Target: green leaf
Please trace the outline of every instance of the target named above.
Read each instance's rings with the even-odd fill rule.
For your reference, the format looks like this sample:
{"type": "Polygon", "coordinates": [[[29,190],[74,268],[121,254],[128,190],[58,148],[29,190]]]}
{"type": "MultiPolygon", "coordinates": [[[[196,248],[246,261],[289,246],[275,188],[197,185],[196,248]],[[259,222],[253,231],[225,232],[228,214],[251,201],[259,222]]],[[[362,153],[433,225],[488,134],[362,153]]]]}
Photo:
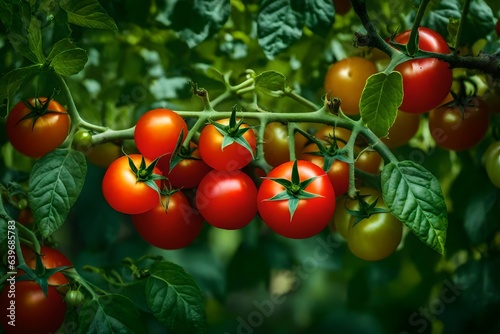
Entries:
{"type": "Polygon", "coordinates": [[[6,220],[2,217],[0,217],[0,244],[1,244],[7,239],[8,231],[8,224],[6,220]]]}
{"type": "Polygon", "coordinates": [[[133,302],[125,296],[116,294],[107,294],[109,295],[100,296],[84,304],[78,312],[79,316],[78,318],[79,322],[80,333],[92,334],[121,333],[125,334],[146,333],[139,313],[133,302]]]}
{"type": "Polygon", "coordinates": [[[231,8],[229,0],[192,0],[190,1],[177,1],[173,8],[167,7],[166,11],[170,11],[166,14],[162,13],[162,15],[168,17],[168,20],[174,30],[178,32],[180,38],[187,43],[190,48],[193,48],[220,30],[228,20],[231,8]]]}
{"type": "Polygon", "coordinates": [[[51,60],[56,56],[66,51],[77,48],[75,44],[72,43],[68,38],[64,38],[55,43],[52,48],[47,58],[47,60],[51,60]]]}
{"type": "Polygon", "coordinates": [[[0,1],[0,18],[5,26],[8,38],[15,50],[34,63],[44,63],[45,59],[42,47],[42,39],[40,22],[36,17],[31,15],[32,11],[28,2],[22,1],[0,1]]]}
{"type": "MultiPolygon", "coordinates": [[[[12,101],[13,97],[19,89],[22,84],[40,71],[42,65],[37,64],[32,66],[18,68],[11,71],[4,75],[0,79],[0,103],[6,99],[8,100],[8,104],[12,101]]],[[[7,104],[7,109],[10,110],[10,106],[7,104]]]]}
{"type": "Polygon", "coordinates": [[[274,71],[266,71],[261,73],[255,77],[255,85],[256,89],[265,92],[284,92],[286,87],[286,77],[282,74],[278,72],[274,71]]]}
{"type": "Polygon", "coordinates": [[[399,72],[392,72],[388,75],[381,72],[368,77],[367,81],[360,100],[360,113],[362,118],[365,123],[377,136],[382,137],[386,136],[390,128],[396,119],[398,108],[401,104],[403,96],[402,77],[399,72]]]}
{"type": "Polygon", "coordinates": [[[116,30],[118,29],[114,21],[106,12],[97,0],[71,0],[69,1],[62,1],[60,4],[61,8],[67,12],[69,22],[76,25],[89,28],[116,30]]]}
{"type": "Polygon", "coordinates": [[[36,162],[31,173],[29,181],[29,199],[34,217],[38,223],[38,227],[43,237],[46,238],[59,228],[64,222],[71,208],[74,204],[79,195],[84,183],[87,169],[85,157],[83,153],[75,150],[62,149],[58,149],[49,153],[36,162]]]}
{"type": "Polygon", "coordinates": [[[420,165],[408,160],[397,162],[391,162],[382,169],[381,180],[384,200],[393,215],[406,225],[425,243],[430,247],[440,253],[444,254],[448,222],[446,205],[439,182],[430,172],[420,165]]]}
{"type": "Polygon", "coordinates": [[[267,58],[271,59],[282,51],[288,48],[291,44],[300,39],[305,22],[304,12],[306,8],[304,0],[261,0],[260,9],[257,20],[258,38],[259,45],[261,46],[267,58]]]}
{"type": "Polygon", "coordinates": [[[434,7],[432,3],[428,6],[432,8],[428,12],[424,17],[422,21],[422,26],[428,27],[436,31],[443,36],[447,36],[448,32],[448,26],[450,22],[450,19],[459,19],[461,16],[461,5],[458,0],[451,0],[447,1],[441,1],[437,3],[434,7]]]}
{"type": "Polygon", "coordinates": [[[224,77],[224,75],[217,69],[213,67],[208,67],[206,70],[206,74],[208,77],[221,82],[223,83],[225,82],[224,77]]]}
{"type": "Polygon", "coordinates": [[[306,0],[305,24],[309,28],[315,33],[322,36],[326,36],[329,32],[334,22],[335,12],[332,0],[306,0]]]}
{"type": "Polygon", "coordinates": [[[80,48],[76,48],[61,52],[54,57],[51,63],[52,66],[57,73],[64,76],[69,76],[77,74],[82,71],[88,59],[87,54],[85,50],[80,48]]]}
{"type": "Polygon", "coordinates": [[[477,0],[475,1],[471,1],[470,4],[469,12],[466,18],[463,29],[463,35],[461,38],[461,42],[464,44],[471,44],[487,35],[495,29],[495,25],[497,20],[491,8],[482,0],[477,0]]]}
{"type": "Polygon", "coordinates": [[[206,333],[206,316],[204,310],[204,298],[200,289],[193,277],[185,272],[183,268],[170,262],[163,261],[154,264],[150,270],[151,276],[147,278],[146,291],[146,296],[148,304],[152,311],[154,316],[171,331],[179,334],[206,333]]]}

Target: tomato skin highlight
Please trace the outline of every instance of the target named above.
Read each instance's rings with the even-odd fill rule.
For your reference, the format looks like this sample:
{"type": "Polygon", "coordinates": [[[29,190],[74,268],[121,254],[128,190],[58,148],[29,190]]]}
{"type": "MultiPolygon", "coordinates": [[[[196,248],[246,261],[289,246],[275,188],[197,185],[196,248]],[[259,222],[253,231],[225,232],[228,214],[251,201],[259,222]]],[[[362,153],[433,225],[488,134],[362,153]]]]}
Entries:
{"type": "Polygon", "coordinates": [[[484,101],[478,98],[473,98],[471,102],[472,106],[465,107],[463,117],[459,106],[448,107],[444,106],[432,110],[429,114],[429,128],[431,135],[435,141],[437,146],[450,150],[460,151],[468,149],[473,147],[480,142],[488,131],[489,123],[489,113],[488,108],[484,101]]]}
{"type": "Polygon", "coordinates": [[[251,178],[246,174],[240,171],[225,171],[213,170],[204,177],[197,188],[196,199],[196,207],[208,223],[215,227],[223,229],[232,230],[241,228],[250,223],[257,213],[257,188],[251,178]]]}
{"type": "MultiPolygon", "coordinates": [[[[144,213],[136,215],[132,215],[132,221],[137,231],[146,242],[156,247],[164,249],[179,249],[187,246],[192,243],[201,231],[203,224],[203,218],[190,204],[187,198],[181,191],[178,191],[168,197],[168,206],[167,211],[160,202],[152,209],[144,213]]],[[[162,196],[162,203],[165,203],[165,196],[162,196]]]]}
{"type": "Polygon", "coordinates": [[[161,156],[168,161],[174,150],[182,130],[184,140],[186,138],[188,131],[187,125],[183,118],[173,111],[169,109],[161,108],[156,108],[145,113],[139,118],[134,131],[134,139],[138,149],[142,155],[149,159],[154,160],[161,156]]]}
{"type": "MultiPolygon", "coordinates": [[[[400,72],[403,78],[403,87],[404,95],[402,103],[399,109],[409,113],[424,113],[429,111],[438,106],[440,102],[444,99],[451,89],[453,77],[452,70],[447,63],[434,58],[422,58],[418,59],[409,60],[397,66],[394,70],[400,72]]],[[[418,45],[421,50],[438,53],[449,54],[450,50],[445,39],[436,32],[431,29],[424,27],[418,27],[419,43],[418,45]]],[[[407,44],[410,34],[410,30],[408,30],[394,37],[394,41],[401,44],[407,44]]]]}
{"type": "Polygon", "coordinates": [[[337,62],[331,65],[325,77],[324,86],[325,91],[328,97],[338,97],[341,101],[340,107],[345,114],[350,115],[356,115],[360,114],[359,105],[360,98],[368,77],[378,72],[376,65],[371,61],[361,57],[348,57],[337,62]]]}
{"type": "MultiPolygon", "coordinates": [[[[31,111],[24,102],[18,102],[10,112],[6,120],[7,135],[11,143],[16,150],[27,156],[34,158],[39,158],[54,150],[62,144],[67,137],[70,127],[70,118],[65,109],[58,101],[50,100],[48,106],[48,110],[56,113],[49,112],[39,117],[33,125],[34,118],[28,118],[21,121],[21,119],[30,113],[31,111]]],[[[44,97],[40,97],[38,103],[34,97],[25,102],[33,106],[37,105],[40,101],[43,105],[48,99],[44,97]]]]}
{"type": "MultiPolygon", "coordinates": [[[[140,214],[152,209],[156,205],[159,200],[159,195],[156,191],[143,182],[138,182],[136,176],[130,168],[127,156],[122,156],[114,161],[108,168],[103,178],[102,185],[103,195],[110,206],[117,211],[126,214],[140,214]]],[[[140,167],[142,156],[138,154],[129,155],[136,167],[140,167]]],[[[153,173],[161,175],[160,170],[155,167],[153,173]]],[[[152,162],[148,159],[145,159],[147,166],[152,162]]],[[[160,183],[158,180],[154,182],[160,187],[160,183]]]]}
{"type": "MultiPolygon", "coordinates": [[[[235,142],[221,149],[224,137],[213,124],[208,124],[203,129],[200,134],[198,145],[201,158],[212,168],[218,170],[234,171],[242,168],[248,165],[253,159],[252,154],[246,148],[235,142]]],[[[256,138],[254,133],[252,130],[248,130],[242,137],[249,143],[254,155],[256,148],[256,138]]],[[[216,122],[225,125],[229,125],[229,119],[223,119],[216,122]]],[[[249,124],[242,124],[239,128],[249,128],[249,124]]]]}
{"type": "Polygon", "coordinates": [[[292,161],[283,164],[273,169],[263,181],[259,189],[257,200],[259,214],[266,225],[276,233],[288,238],[300,239],[314,236],[323,230],[328,224],[334,213],[335,207],[335,192],[326,173],[322,169],[311,162],[302,160],[298,160],[298,169],[301,182],[312,177],[317,177],[304,190],[308,192],[319,195],[320,197],[300,200],[292,218],[290,220],[289,204],[288,200],[269,201],[269,199],[285,190],[283,186],[269,178],[282,178],[290,180],[294,162],[292,161]]]}

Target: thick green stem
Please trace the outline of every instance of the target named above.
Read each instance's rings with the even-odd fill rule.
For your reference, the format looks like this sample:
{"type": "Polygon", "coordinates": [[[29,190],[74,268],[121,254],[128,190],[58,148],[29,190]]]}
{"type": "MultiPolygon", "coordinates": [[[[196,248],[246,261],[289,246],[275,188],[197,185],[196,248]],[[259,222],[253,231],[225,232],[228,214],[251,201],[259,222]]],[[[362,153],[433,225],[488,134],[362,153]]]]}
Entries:
{"type": "Polygon", "coordinates": [[[134,134],[135,126],[133,127],[128,129],[120,130],[116,130],[108,129],[105,131],[92,136],[92,141],[93,145],[96,145],[112,141],[119,140],[128,139],[132,139],[134,138],[134,134]]]}
{"type": "Polygon", "coordinates": [[[413,56],[418,50],[418,29],[423,18],[425,13],[426,8],[430,0],[422,0],[420,4],[419,8],[416,14],[410,34],[407,45],[407,51],[408,55],[413,56]]]}
{"type": "Polygon", "coordinates": [[[308,107],[312,110],[317,110],[320,108],[319,107],[310,101],[292,91],[287,89],[285,92],[285,96],[286,96],[302,104],[307,107],[308,107]]]}

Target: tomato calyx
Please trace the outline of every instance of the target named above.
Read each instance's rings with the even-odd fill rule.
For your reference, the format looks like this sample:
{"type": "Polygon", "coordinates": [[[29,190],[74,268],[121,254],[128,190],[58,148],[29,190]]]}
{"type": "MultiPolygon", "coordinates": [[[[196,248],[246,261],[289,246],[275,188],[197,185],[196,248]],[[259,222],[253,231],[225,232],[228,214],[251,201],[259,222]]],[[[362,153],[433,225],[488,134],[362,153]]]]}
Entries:
{"type": "Polygon", "coordinates": [[[378,197],[371,203],[369,203],[364,199],[370,195],[358,195],[357,198],[359,209],[357,210],[352,210],[346,207],[347,212],[355,218],[352,226],[354,226],[364,219],[368,218],[374,214],[385,213],[389,213],[390,211],[382,208],[376,207],[379,197],[378,197]]]}
{"type": "Polygon", "coordinates": [[[298,168],[298,160],[295,160],[292,169],[291,180],[286,179],[282,178],[264,177],[262,178],[271,180],[283,186],[286,189],[281,192],[268,199],[265,199],[265,201],[274,201],[287,200],[290,216],[290,221],[292,221],[293,216],[298,206],[300,200],[312,199],[313,198],[323,197],[323,196],[305,191],[305,188],[316,179],[320,176],[315,176],[302,181],[300,179],[298,168]]]}
{"type": "Polygon", "coordinates": [[[236,121],[236,117],[237,107],[233,106],[228,125],[223,125],[219,123],[215,122],[211,122],[211,123],[223,137],[221,146],[221,150],[230,145],[236,143],[242,146],[249,151],[253,160],[254,156],[253,150],[249,143],[243,136],[247,131],[251,130],[251,127],[243,128],[239,127],[244,123],[242,118],[236,121]]]}
{"type": "Polygon", "coordinates": [[[193,156],[192,154],[196,149],[196,144],[193,148],[192,146],[187,147],[183,146],[184,134],[184,130],[182,129],[179,135],[174,151],[173,151],[169,161],[169,172],[171,172],[178,163],[185,159],[200,160],[202,159],[193,156]]]}
{"type": "Polygon", "coordinates": [[[25,120],[32,119],[32,131],[34,130],[35,124],[39,118],[47,114],[67,114],[64,112],[62,112],[48,109],[50,101],[52,101],[54,93],[50,96],[43,102],[38,98],[34,98],[34,103],[33,105],[27,101],[22,101],[25,105],[30,111],[30,112],[18,120],[16,124],[17,125],[25,120]]]}
{"type": "Polygon", "coordinates": [[[131,171],[135,174],[137,182],[143,182],[158,193],[160,194],[160,190],[155,182],[157,180],[162,180],[167,179],[163,176],[154,173],[154,169],[157,163],[160,158],[155,159],[148,167],[143,155],[141,161],[139,168],[135,165],[132,159],[127,155],[128,161],[131,171]]]}
{"type": "Polygon", "coordinates": [[[20,263],[17,267],[18,269],[23,271],[25,273],[20,275],[16,278],[16,281],[34,281],[40,286],[42,291],[47,298],[48,296],[48,289],[49,285],[48,280],[52,275],[72,267],[68,266],[61,266],[53,268],[47,269],[44,265],[42,261],[42,257],[40,254],[36,254],[36,265],[34,269],[29,267],[24,260],[24,258],[20,259],[20,263]]]}

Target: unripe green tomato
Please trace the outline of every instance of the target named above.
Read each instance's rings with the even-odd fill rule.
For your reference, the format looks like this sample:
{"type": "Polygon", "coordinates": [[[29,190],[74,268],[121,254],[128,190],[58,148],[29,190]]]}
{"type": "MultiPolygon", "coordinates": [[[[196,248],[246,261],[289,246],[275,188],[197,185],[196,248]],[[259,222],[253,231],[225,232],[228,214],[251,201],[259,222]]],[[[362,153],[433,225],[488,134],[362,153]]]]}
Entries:
{"type": "Polygon", "coordinates": [[[70,305],[73,306],[78,306],[82,304],[85,300],[85,296],[84,295],[81,291],[77,290],[71,290],[66,294],[65,298],[65,302],[70,305]]]}
{"type": "Polygon", "coordinates": [[[74,136],[73,138],[72,145],[73,148],[86,154],[90,153],[91,152],[93,143],[92,136],[89,131],[83,130],[78,130],[74,136]]]}
{"type": "Polygon", "coordinates": [[[500,140],[491,144],[486,151],[484,155],[484,162],[487,174],[490,180],[495,187],[500,188],[500,140]]]}

